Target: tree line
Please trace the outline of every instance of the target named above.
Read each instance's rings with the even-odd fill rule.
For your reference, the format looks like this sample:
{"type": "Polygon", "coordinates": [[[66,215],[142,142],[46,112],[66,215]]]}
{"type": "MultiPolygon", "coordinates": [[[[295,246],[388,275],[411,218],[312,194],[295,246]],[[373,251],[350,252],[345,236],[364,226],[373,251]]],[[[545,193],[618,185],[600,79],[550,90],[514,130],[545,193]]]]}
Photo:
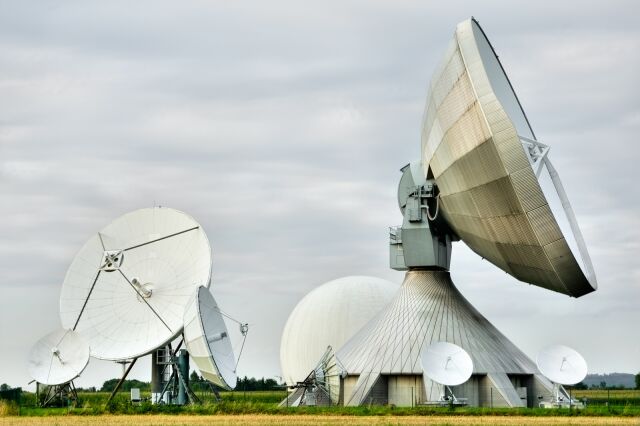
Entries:
{"type": "MultiPolygon", "coordinates": [[[[258,379],[245,377],[238,379],[237,385],[234,390],[239,391],[265,391],[282,389],[282,385],[279,385],[276,380],[269,378],[262,378],[258,379]]],[[[193,370],[190,376],[190,385],[194,391],[209,391],[211,384],[193,370]]],[[[133,379],[124,381],[120,389],[122,391],[129,391],[133,388],[138,388],[144,391],[150,391],[150,383],[133,379]]],[[[621,386],[607,386],[606,382],[602,381],[597,385],[594,384],[590,387],[581,382],[573,387],[575,389],[625,389],[621,386]]],[[[112,392],[120,379],[114,378],[104,382],[102,386],[99,390],[103,392],[112,392]]],[[[77,391],[95,392],[99,389],[95,387],[78,388],[77,391]]],[[[640,390],[640,373],[635,375],[635,388],[640,390]]],[[[4,382],[0,386],[0,391],[8,391],[13,388],[4,382]]]]}
{"type": "MultiPolygon", "coordinates": [[[[234,391],[265,391],[283,389],[276,380],[269,378],[250,378],[246,377],[238,378],[237,384],[234,391]]],[[[209,391],[213,385],[193,370],[189,377],[189,384],[193,391],[209,391]]],[[[151,386],[150,382],[146,382],[134,379],[130,380],[125,380],[118,391],[128,392],[133,388],[138,388],[142,391],[151,391],[151,386]]],[[[120,379],[114,378],[104,382],[98,391],[105,392],[112,392],[120,379]]],[[[94,387],[89,388],[78,388],[78,391],[93,392],[98,390],[94,387]]]]}
{"type": "MultiPolygon", "coordinates": [[[[269,378],[265,379],[264,377],[259,379],[253,378],[249,378],[246,376],[242,378],[238,378],[237,384],[234,390],[237,391],[267,391],[281,389],[281,385],[278,384],[276,380],[269,378]]],[[[211,388],[212,384],[194,371],[190,375],[189,384],[194,391],[205,391],[211,388]]]]}

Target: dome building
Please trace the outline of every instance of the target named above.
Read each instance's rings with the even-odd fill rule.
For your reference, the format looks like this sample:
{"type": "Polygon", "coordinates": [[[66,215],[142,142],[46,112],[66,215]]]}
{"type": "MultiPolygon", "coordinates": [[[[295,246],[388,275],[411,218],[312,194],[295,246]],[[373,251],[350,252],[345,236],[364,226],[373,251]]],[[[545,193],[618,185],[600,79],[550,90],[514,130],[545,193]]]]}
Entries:
{"type": "Polygon", "coordinates": [[[337,350],[380,312],[393,298],[399,287],[397,284],[378,278],[366,276],[348,276],[330,281],[315,288],[301,299],[288,318],[282,334],[280,355],[283,378],[290,386],[305,379],[314,368],[329,346],[337,350]]]}

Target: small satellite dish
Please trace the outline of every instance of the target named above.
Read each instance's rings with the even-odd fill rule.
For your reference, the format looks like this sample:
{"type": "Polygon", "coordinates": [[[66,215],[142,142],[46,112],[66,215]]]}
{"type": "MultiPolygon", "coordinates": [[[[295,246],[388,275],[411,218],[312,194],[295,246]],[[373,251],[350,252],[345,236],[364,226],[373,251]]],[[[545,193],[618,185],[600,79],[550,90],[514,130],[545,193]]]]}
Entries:
{"type": "Polygon", "coordinates": [[[470,378],[473,371],[473,361],[467,352],[462,348],[454,344],[446,342],[437,342],[424,349],[421,355],[421,363],[425,375],[433,381],[446,386],[456,386],[465,382],[470,378]]]}
{"type": "Polygon", "coordinates": [[[328,346],[322,358],[312,373],[314,379],[313,382],[319,388],[328,396],[332,404],[338,404],[339,402],[341,387],[341,381],[344,377],[344,368],[336,356],[335,352],[331,346],[328,346]]]}
{"type": "Polygon", "coordinates": [[[190,355],[204,378],[216,385],[228,390],[235,388],[237,382],[236,369],[236,363],[228,331],[222,315],[214,298],[208,289],[204,287],[199,287],[185,308],[184,317],[184,340],[190,355]]]}
{"type": "Polygon", "coordinates": [[[201,226],[187,214],[168,208],[155,207],[137,210],[119,217],[88,240],[73,260],[63,283],[60,301],[60,313],[63,326],[78,332],[88,341],[92,356],[102,359],[119,361],[143,356],[172,340],[182,332],[184,308],[196,287],[210,285],[211,251],[207,237],[201,226]]]}
{"type": "Polygon", "coordinates": [[[542,374],[554,383],[562,385],[573,385],[582,381],[587,376],[587,364],[584,358],[576,351],[569,347],[561,345],[553,345],[542,350],[538,355],[536,361],[538,367],[542,374]]]}
{"type": "Polygon", "coordinates": [[[90,350],[86,341],[76,332],[69,330],[59,329],[39,339],[31,349],[28,360],[28,370],[30,375],[35,381],[47,385],[59,385],[67,383],[78,377],[88,364],[90,356],[90,350]]]}
{"type": "Polygon", "coordinates": [[[344,368],[338,359],[332,347],[328,346],[319,362],[303,381],[297,382],[287,388],[293,390],[279,406],[289,406],[293,407],[302,406],[327,406],[339,404],[341,392],[341,381],[346,375],[344,368]]]}

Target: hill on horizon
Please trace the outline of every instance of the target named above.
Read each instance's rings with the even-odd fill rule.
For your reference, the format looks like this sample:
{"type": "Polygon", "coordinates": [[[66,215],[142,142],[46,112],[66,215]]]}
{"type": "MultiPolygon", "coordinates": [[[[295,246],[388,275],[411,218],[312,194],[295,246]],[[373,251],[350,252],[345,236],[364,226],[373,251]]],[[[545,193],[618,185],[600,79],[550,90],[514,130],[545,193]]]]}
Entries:
{"type": "Polygon", "coordinates": [[[611,373],[607,374],[587,374],[586,378],[581,382],[589,387],[596,386],[600,386],[603,381],[606,387],[616,387],[620,386],[631,389],[635,388],[635,375],[627,373],[611,373]]]}

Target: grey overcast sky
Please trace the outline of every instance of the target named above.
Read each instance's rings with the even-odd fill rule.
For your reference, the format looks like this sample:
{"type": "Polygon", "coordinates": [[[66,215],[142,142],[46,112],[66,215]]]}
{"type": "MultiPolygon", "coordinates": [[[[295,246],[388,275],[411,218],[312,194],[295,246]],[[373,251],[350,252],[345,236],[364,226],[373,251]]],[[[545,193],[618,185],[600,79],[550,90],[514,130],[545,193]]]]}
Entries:
{"type": "MultiPolygon", "coordinates": [[[[520,283],[456,242],[451,275],[463,293],[482,313],[531,357],[549,343],[564,343],[582,352],[592,372],[640,372],[640,177],[637,139],[640,132],[640,4],[632,1],[468,1],[287,1],[134,1],[1,1],[0,11],[0,381],[23,387],[30,381],[25,367],[29,348],[38,338],[59,326],[58,299],[66,268],[87,237],[126,211],[159,204],[190,212],[205,228],[214,250],[212,291],[225,311],[252,324],[238,374],[270,378],[279,375],[279,336],[289,313],[302,296],[323,282],[346,275],[373,275],[401,283],[404,274],[388,269],[387,226],[402,223],[395,199],[400,167],[419,156],[421,119],[428,81],[458,22],[473,15],[480,21],[501,58],[539,138],[553,148],[550,154],[564,181],[591,252],[601,288],[579,300],[520,283]]],[[[92,360],[78,386],[98,385],[121,372],[118,365],[92,360]]],[[[149,360],[138,364],[132,377],[149,380],[149,360]]]]}

